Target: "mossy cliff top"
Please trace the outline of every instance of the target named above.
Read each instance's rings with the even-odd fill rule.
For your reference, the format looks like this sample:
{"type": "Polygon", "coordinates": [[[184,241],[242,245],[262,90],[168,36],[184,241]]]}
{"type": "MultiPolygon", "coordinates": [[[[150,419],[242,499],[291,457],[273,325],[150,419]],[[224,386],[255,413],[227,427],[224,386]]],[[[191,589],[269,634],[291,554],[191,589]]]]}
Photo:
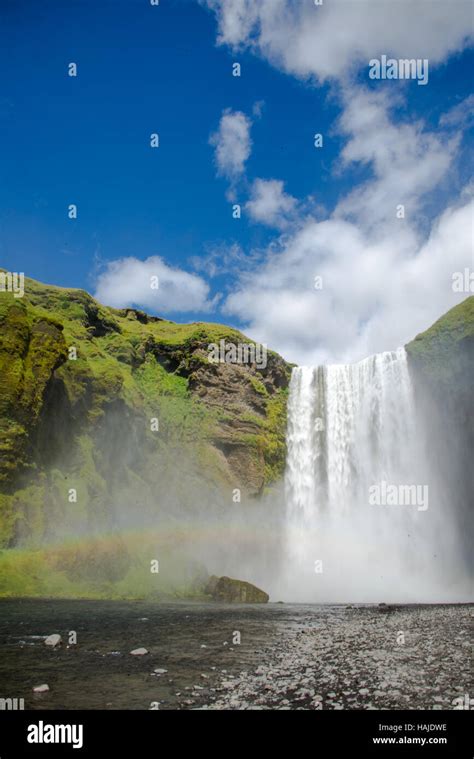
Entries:
{"type": "Polygon", "coordinates": [[[429,329],[418,335],[406,347],[410,362],[415,369],[423,374],[432,384],[455,393],[460,392],[472,387],[472,372],[474,368],[474,296],[470,296],[445,314],[432,325],[429,329]]]}
{"type": "Polygon", "coordinates": [[[213,488],[230,493],[239,487],[243,497],[259,495],[282,475],[285,459],[286,398],[291,368],[279,355],[268,350],[266,366],[259,369],[255,363],[215,363],[209,360],[209,345],[220,343],[249,345],[253,342],[231,327],[209,323],[179,324],[130,308],[120,310],[103,306],[83,290],[60,288],[25,279],[25,297],[15,298],[8,292],[0,292],[0,539],[4,546],[58,536],[58,526],[66,520],[70,528],[77,531],[82,523],[106,530],[114,520],[113,500],[118,496],[143,511],[168,507],[173,493],[179,507],[185,507],[191,491],[196,499],[200,490],[211,499],[213,488]],[[67,503],[70,488],[77,490],[77,503],[67,503]]]}

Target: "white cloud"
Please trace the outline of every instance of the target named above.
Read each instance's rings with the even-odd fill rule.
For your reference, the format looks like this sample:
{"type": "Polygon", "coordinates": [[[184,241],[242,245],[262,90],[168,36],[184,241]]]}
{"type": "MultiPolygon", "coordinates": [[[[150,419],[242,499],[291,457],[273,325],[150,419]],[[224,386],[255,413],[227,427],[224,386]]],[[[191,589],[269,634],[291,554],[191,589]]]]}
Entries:
{"type": "Polygon", "coordinates": [[[271,256],[259,270],[241,280],[240,287],[227,298],[224,311],[244,321],[251,337],[269,345],[289,360],[303,364],[314,364],[358,360],[373,353],[397,348],[431,325],[440,315],[468,295],[452,292],[452,273],[472,264],[471,234],[474,203],[471,199],[459,207],[450,207],[434,225],[429,240],[407,249],[405,238],[392,235],[376,242],[359,230],[355,224],[335,218],[322,222],[311,222],[288,242],[277,256],[271,256]],[[322,276],[323,290],[314,289],[315,276],[322,276]]]}
{"type": "MultiPolygon", "coordinates": [[[[210,144],[215,147],[215,159],[218,175],[227,178],[231,184],[227,194],[228,199],[232,201],[236,199],[236,189],[240,180],[246,189],[248,184],[245,174],[245,165],[251,153],[252,144],[250,133],[252,122],[250,118],[240,111],[233,111],[227,108],[222,115],[217,132],[213,133],[210,138],[210,144]]],[[[251,189],[251,196],[246,205],[246,209],[253,220],[278,228],[282,228],[287,225],[289,218],[296,209],[296,200],[284,192],[284,183],[279,180],[257,178],[253,183],[251,189]]],[[[261,118],[264,105],[264,101],[257,101],[253,107],[253,118],[261,118]]]]}
{"type": "Polygon", "coordinates": [[[211,136],[210,142],[215,148],[215,158],[219,176],[223,176],[232,181],[236,181],[244,173],[245,164],[251,153],[251,140],[250,135],[251,121],[243,112],[226,109],[221,118],[218,131],[211,136]]]}
{"type": "Polygon", "coordinates": [[[465,98],[440,118],[440,126],[444,127],[463,126],[470,126],[474,120],[474,93],[465,98]]]}
{"type": "Polygon", "coordinates": [[[278,228],[284,228],[296,210],[297,203],[296,199],[284,192],[284,185],[283,181],[273,179],[269,180],[258,178],[254,182],[251,189],[251,198],[246,204],[246,208],[251,217],[256,221],[278,228]]]}
{"type": "Polygon", "coordinates": [[[360,161],[372,169],[372,177],[341,199],[330,217],[322,221],[311,218],[302,219],[295,232],[268,253],[265,263],[251,274],[244,275],[236,289],[225,301],[224,311],[242,320],[251,337],[266,343],[292,361],[308,364],[357,360],[371,353],[397,348],[426,328],[447,309],[469,295],[452,292],[452,274],[472,265],[472,199],[470,190],[432,223],[429,238],[421,232],[424,202],[440,184],[454,165],[459,138],[447,141],[426,130],[421,123],[394,123],[390,116],[390,101],[383,96],[362,90],[352,92],[342,116],[340,127],[349,137],[341,156],[342,169],[360,161]],[[397,203],[406,203],[406,219],[396,218],[397,203]],[[315,277],[322,277],[322,289],[315,289],[315,277]]]}
{"type": "Polygon", "coordinates": [[[358,186],[338,205],[337,216],[356,218],[361,225],[374,228],[378,224],[384,223],[401,230],[396,218],[396,207],[403,204],[407,218],[415,218],[425,194],[436,188],[450,167],[459,143],[459,135],[448,140],[444,134],[439,136],[424,130],[422,122],[396,123],[391,119],[391,108],[399,102],[389,97],[387,91],[371,91],[363,89],[351,89],[343,94],[344,110],[339,123],[340,130],[349,137],[341,153],[340,159],[343,169],[355,163],[369,165],[372,170],[372,178],[362,186],[358,186]]]}
{"type": "MultiPolygon", "coordinates": [[[[459,155],[460,133],[429,132],[421,121],[407,121],[392,113],[394,106],[404,105],[399,85],[368,89],[356,84],[354,75],[383,53],[396,58],[429,58],[430,69],[472,41],[472,9],[469,1],[458,0],[449,4],[424,0],[399,3],[388,0],[332,0],[321,5],[290,0],[201,0],[216,13],[218,24],[218,43],[237,49],[247,48],[287,73],[312,81],[338,83],[342,113],[336,128],[347,139],[336,168],[339,173],[357,165],[366,167],[370,176],[340,200],[330,217],[320,221],[308,213],[308,201],[299,202],[293,233],[270,246],[264,263],[244,274],[224,303],[225,314],[239,318],[253,338],[269,344],[293,362],[308,363],[355,360],[374,352],[395,348],[408,341],[466,295],[452,292],[452,274],[472,265],[472,194],[467,187],[433,222],[424,216],[426,203],[452,178],[459,155]],[[396,218],[399,205],[405,206],[405,219],[396,218]],[[322,277],[323,289],[314,289],[315,277],[322,277]]],[[[255,186],[248,209],[263,220],[278,216],[278,194],[264,184],[268,197],[255,186]]],[[[460,126],[466,122],[467,101],[440,122],[440,126],[460,126]]],[[[280,201],[284,194],[279,182],[280,201]]]]}
{"type": "Polygon", "coordinates": [[[428,58],[431,64],[438,63],[451,53],[463,47],[473,31],[472,6],[470,0],[452,0],[449,4],[432,0],[412,0],[408,3],[391,0],[326,0],[320,7],[309,1],[294,0],[201,0],[216,13],[219,31],[218,42],[235,48],[248,47],[281,69],[302,78],[314,77],[321,81],[345,78],[356,66],[367,65],[370,59],[385,54],[405,58],[428,58]]]}
{"type": "Polygon", "coordinates": [[[199,311],[211,311],[215,305],[215,301],[209,302],[209,286],[201,277],[167,265],[161,257],[154,256],[142,261],[133,257],[123,258],[109,262],[105,270],[97,278],[95,297],[104,304],[118,308],[138,306],[160,313],[199,311]],[[152,277],[158,277],[159,289],[152,288],[152,277]]]}
{"type": "Polygon", "coordinates": [[[252,108],[252,112],[253,116],[257,119],[261,119],[265,106],[265,101],[263,100],[259,100],[254,103],[254,104],[252,108]]]}
{"type": "Polygon", "coordinates": [[[201,272],[212,278],[224,274],[232,274],[237,270],[241,272],[249,269],[262,261],[262,255],[255,251],[247,254],[238,243],[234,242],[229,244],[225,243],[216,244],[208,247],[204,255],[194,256],[190,257],[189,262],[196,271],[201,272]]]}

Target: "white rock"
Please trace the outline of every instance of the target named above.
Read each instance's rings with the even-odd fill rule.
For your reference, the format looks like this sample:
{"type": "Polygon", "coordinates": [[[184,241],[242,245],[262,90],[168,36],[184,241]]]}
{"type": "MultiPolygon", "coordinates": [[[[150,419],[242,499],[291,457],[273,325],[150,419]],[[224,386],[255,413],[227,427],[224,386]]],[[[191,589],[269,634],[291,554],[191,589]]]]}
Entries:
{"type": "Polygon", "coordinates": [[[43,684],[33,688],[33,692],[38,693],[42,693],[47,692],[50,690],[49,685],[45,684],[43,684]]]}
{"type": "Polygon", "coordinates": [[[131,651],[130,654],[136,656],[141,656],[147,654],[149,654],[148,653],[147,649],[142,647],[143,648],[138,648],[131,651]]]}
{"type": "Polygon", "coordinates": [[[168,670],[159,668],[157,669],[155,669],[154,672],[155,673],[159,675],[163,674],[168,672],[168,670]]]}
{"type": "Polygon", "coordinates": [[[48,636],[47,636],[44,641],[45,645],[52,646],[50,647],[55,647],[60,644],[62,640],[60,635],[58,634],[52,634],[48,636]]]}

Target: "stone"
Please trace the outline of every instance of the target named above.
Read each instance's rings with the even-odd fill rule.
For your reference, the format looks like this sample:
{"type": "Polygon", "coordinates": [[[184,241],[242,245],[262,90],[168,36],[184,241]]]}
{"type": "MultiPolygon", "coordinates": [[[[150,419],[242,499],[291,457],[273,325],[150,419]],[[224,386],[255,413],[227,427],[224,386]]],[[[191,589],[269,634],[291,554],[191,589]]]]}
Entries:
{"type": "Polygon", "coordinates": [[[211,576],[205,589],[205,593],[212,596],[213,600],[228,603],[268,603],[269,597],[267,593],[250,583],[243,581],[230,578],[225,576],[218,578],[215,576],[211,576]]]}
{"type": "Polygon", "coordinates": [[[49,646],[54,648],[55,647],[61,644],[62,640],[61,636],[58,634],[52,634],[48,636],[47,636],[44,641],[45,645],[49,646]]]}
{"type": "Polygon", "coordinates": [[[49,685],[45,684],[40,684],[42,685],[36,686],[33,688],[33,692],[38,693],[42,693],[47,692],[50,690],[49,685]]]}
{"type": "Polygon", "coordinates": [[[131,651],[130,654],[136,656],[140,656],[148,654],[148,652],[146,648],[140,647],[142,648],[138,648],[131,651]]]}

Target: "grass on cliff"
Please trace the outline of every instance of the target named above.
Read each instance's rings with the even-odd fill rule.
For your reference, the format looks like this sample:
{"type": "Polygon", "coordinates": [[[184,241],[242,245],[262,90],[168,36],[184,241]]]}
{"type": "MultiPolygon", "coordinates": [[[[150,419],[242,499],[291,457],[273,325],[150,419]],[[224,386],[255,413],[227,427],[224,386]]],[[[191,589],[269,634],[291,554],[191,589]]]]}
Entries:
{"type": "MultiPolygon", "coordinates": [[[[170,471],[179,481],[172,484],[183,504],[196,470],[214,487],[228,487],[233,477],[223,456],[213,443],[216,430],[225,418],[236,442],[247,444],[259,465],[265,462],[265,484],[278,480],[285,464],[284,438],[285,434],[286,390],[270,395],[259,377],[249,373],[248,381],[264,403],[267,417],[247,415],[257,431],[245,435],[238,429],[240,411],[202,402],[196,393],[191,392],[186,374],[207,363],[205,347],[222,339],[235,342],[252,342],[236,329],[213,323],[180,324],[151,317],[133,309],[119,310],[102,306],[84,291],[49,286],[26,279],[25,297],[16,301],[10,293],[0,293],[0,455],[4,463],[0,496],[0,546],[24,545],[32,548],[47,540],[79,531],[84,523],[96,531],[108,528],[107,515],[118,498],[133,504],[154,500],[158,514],[160,476],[165,480],[170,471]],[[47,461],[39,444],[36,459],[28,458],[29,432],[38,423],[47,384],[54,385],[54,412],[51,404],[41,438],[42,448],[53,452],[47,461]],[[72,487],[78,491],[78,502],[69,508],[67,494],[72,487]],[[112,426],[107,438],[108,414],[127,422],[112,426]],[[22,470],[22,479],[11,488],[9,482],[17,470],[22,470]],[[159,435],[150,430],[151,419],[159,418],[159,435]],[[127,449],[123,458],[111,456],[119,446],[127,449]],[[188,466],[192,473],[175,475],[177,467],[188,466]],[[68,358],[71,348],[77,351],[77,359],[68,358]]],[[[3,568],[10,566],[17,577],[17,564],[9,564],[5,555],[3,568]]]]}
{"type": "Polygon", "coordinates": [[[472,366],[474,355],[474,296],[470,296],[445,314],[428,329],[420,334],[405,347],[409,357],[435,380],[439,380],[448,384],[452,378],[466,373],[472,366]]]}

